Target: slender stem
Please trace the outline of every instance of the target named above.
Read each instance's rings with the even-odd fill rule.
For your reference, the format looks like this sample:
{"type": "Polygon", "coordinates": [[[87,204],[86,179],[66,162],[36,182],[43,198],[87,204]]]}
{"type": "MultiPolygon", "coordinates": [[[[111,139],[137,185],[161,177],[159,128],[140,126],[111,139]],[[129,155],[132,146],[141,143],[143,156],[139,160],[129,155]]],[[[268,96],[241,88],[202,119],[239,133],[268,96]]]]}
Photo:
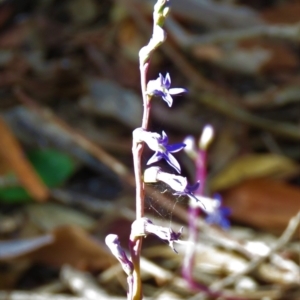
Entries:
{"type": "Polygon", "coordinates": [[[142,128],[146,130],[147,130],[149,121],[149,117],[150,113],[151,105],[150,99],[146,92],[147,88],[147,73],[149,66],[149,61],[140,66],[141,82],[141,88],[143,99],[143,113],[142,128]]]}
{"type": "MultiPolygon", "coordinates": [[[[138,143],[134,142],[132,148],[134,168],[135,179],[136,185],[136,219],[142,218],[144,215],[144,206],[145,190],[144,183],[142,179],[142,172],[141,159],[144,147],[144,143],[138,143]]],[[[133,284],[132,295],[129,297],[133,300],[138,300],[142,299],[142,292],[140,272],[140,255],[142,244],[142,238],[131,237],[129,246],[131,253],[132,262],[134,267],[133,278],[133,284]]],[[[149,66],[149,62],[140,65],[141,83],[141,88],[143,99],[143,111],[142,128],[147,130],[149,121],[150,109],[150,99],[146,92],[147,86],[147,73],[149,66]]]]}
{"type": "MultiPolygon", "coordinates": [[[[191,289],[195,290],[199,290],[203,291],[203,286],[195,282],[193,278],[193,270],[195,255],[196,250],[194,245],[196,245],[197,241],[198,233],[197,220],[201,214],[201,210],[198,206],[196,207],[191,205],[188,212],[189,216],[189,240],[193,246],[189,247],[188,248],[185,255],[182,272],[183,277],[185,278],[191,289]]],[[[197,192],[197,196],[198,195],[204,196],[204,192],[207,174],[206,165],[207,158],[207,154],[206,150],[199,149],[198,152],[197,157],[195,161],[196,167],[196,172],[195,176],[197,181],[200,180],[200,186],[197,192]]]]}
{"type": "Polygon", "coordinates": [[[131,296],[129,293],[129,300],[141,300],[142,298],[142,288],[140,272],[140,253],[142,244],[142,240],[141,238],[135,239],[130,238],[129,246],[131,254],[131,258],[133,265],[134,270],[132,276],[132,289],[131,296]]]}
{"type": "Polygon", "coordinates": [[[205,150],[199,149],[198,152],[196,163],[196,181],[200,180],[200,184],[197,194],[204,196],[205,188],[207,173],[207,151],[205,150]]]}
{"type": "Polygon", "coordinates": [[[144,216],[144,200],[145,194],[144,187],[144,183],[142,179],[141,157],[143,151],[144,145],[141,143],[135,143],[132,148],[133,156],[134,170],[136,186],[136,219],[140,218],[144,216]]]}

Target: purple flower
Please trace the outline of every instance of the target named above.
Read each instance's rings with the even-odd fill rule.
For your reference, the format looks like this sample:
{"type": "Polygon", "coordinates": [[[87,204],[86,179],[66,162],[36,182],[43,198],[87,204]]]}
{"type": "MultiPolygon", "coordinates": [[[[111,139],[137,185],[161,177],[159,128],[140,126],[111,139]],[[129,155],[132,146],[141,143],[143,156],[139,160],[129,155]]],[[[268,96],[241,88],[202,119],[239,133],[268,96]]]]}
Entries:
{"type": "Polygon", "coordinates": [[[151,149],[155,151],[154,155],[148,160],[147,165],[160,161],[161,159],[165,159],[165,161],[179,173],[181,172],[181,169],[179,164],[175,157],[170,153],[175,153],[181,150],[185,147],[185,143],[179,143],[171,145],[168,145],[168,138],[165,132],[163,131],[161,136],[157,139],[157,144],[152,148],[148,143],[148,145],[151,149]]]}
{"type": "Polygon", "coordinates": [[[187,184],[187,181],[185,177],[184,179],[186,180],[181,180],[183,184],[182,184],[180,188],[176,190],[177,191],[173,194],[176,195],[183,196],[187,196],[194,199],[197,202],[201,202],[195,195],[194,193],[196,192],[200,185],[200,183],[199,181],[192,185],[187,184]]]}
{"type": "Polygon", "coordinates": [[[154,167],[147,169],[144,174],[144,177],[148,182],[159,181],[165,182],[168,185],[175,191],[174,195],[187,196],[188,196],[194,199],[198,202],[200,202],[199,200],[194,194],[199,187],[200,183],[198,181],[197,183],[193,185],[189,185],[186,177],[181,176],[167,173],[160,170],[160,168],[154,167]],[[148,177],[150,180],[148,181],[148,177]]]}
{"type": "Polygon", "coordinates": [[[147,89],[147,94],[152,96],[153,95],[162,97],[164,101],[168,104],[169,107],[171,107],[173,102],[173,99],[171,95],[177,95],[182,93],[187,92],[187,90],[183,88],[170,88],[171,84],[171,79],[169,73],[167,73],[164,79],[163,74],[159,74],[159,76],[156,80],[152,80],[148,82],[147,89]]]}
{"type": "Polygon", "coordinates": [[[230,214],[230,209],[226,207],[220,207],[210,214],[208,214],[206,218],[206,222],[209,224],[214,224],[218,225],[222,228],[225,229],[229,229],[230,225],[230,220],[229,222],[228,217],[230,214]]]}
{"type": "Polygon", "coordinates": [[[181,143],[170,145],[168,145],[168,138],[165,132],[163,130],[162,135],[154,132],[149,132],[141,128],[138,128],[133,131],[133,138],[136,143],[145,142],[151,150],[155,151],[154,155],[149,159],[147,163],[148,165],[159,161],[162,159],[165,159],[167,163],[175,169],[179,174],[181,170],[179,163],[171,153],[177,152],[181,150],[185,147],[185,143],[181,143]]]}
{"type": "Polygon", "coordinates": [[[226,207],[222,206],[222,200],[220,196],[221,195],[215,195],[213,200],[212,198],[212,200],[214,203],[214,207],[212,211],[208,212],[206,210],[207,215],[206,219],[206,223],[219,225],[220,227],[224,229],[228,229],[230,226],[230,220],[229,222],[228,217],[230,214],[230,209],[226,207]]]}

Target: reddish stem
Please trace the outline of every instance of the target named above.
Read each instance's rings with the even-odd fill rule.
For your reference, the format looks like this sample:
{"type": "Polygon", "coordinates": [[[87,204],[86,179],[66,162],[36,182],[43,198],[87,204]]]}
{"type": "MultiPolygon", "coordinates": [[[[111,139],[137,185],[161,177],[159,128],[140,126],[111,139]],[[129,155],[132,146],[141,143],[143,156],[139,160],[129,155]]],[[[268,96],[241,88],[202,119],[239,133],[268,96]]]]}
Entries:
{"type": "MultiPolygon", "coordinates": [[[[141,160],[144,147],[144,143],[134,143],[132,148],[136,189],[136,219],[142,218],[144,215],[144,206],[145,190],[144,183],[142,177],[142,171],[141,160]]],[[[129,247],[130,249],[132,262],[134,267],[133,278],[133,284],[132,295],[129,295],[128,298],[134,300],[138,300],[142,299],[142,290],[140,272],[140,255],[142,244],[142,238],[130,237],[129,247]]],[[[143,100],[143,111],[142,128],[147,130],[149,121],[150,111],[150,99],[146,92],[147,86],[147,73],[149,66],[149,61],[140,65],[141,87],[142,94],[143,100]]]]}

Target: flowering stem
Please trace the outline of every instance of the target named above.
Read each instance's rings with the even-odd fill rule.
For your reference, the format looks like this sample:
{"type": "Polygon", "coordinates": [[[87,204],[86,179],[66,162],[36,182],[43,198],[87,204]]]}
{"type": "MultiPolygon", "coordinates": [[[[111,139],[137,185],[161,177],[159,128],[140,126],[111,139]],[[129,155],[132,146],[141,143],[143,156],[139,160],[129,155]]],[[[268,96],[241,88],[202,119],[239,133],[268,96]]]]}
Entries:
{"type": "MultiPolygon", "coordinates": [[[[145,192],[144,183],[142,179],[142,172],[141,159],[144,147],[144,142],[138,142],[133,139],[133,145],[132,150],[133,156],[134,170],[136,186],[136,219],[141,219],[144,215],[144,204],[145,192]]],[[[142,237],[136,238],[131,236],[129,246],[131,253],[131,257],[134,269],[133,272],[133,283],[132,300],[138,300],[142,299],[142,292],[140,272],[140,255],[142,244],[142,237]]],[[[143,111],[142,128],[147,130],[149,121],[150,109],[150,101],[149,97],[146,92],[147,77],[147,73],[149,66],[149,62],[145,62],[140,64],[141,88],[143,99],[143,111]]]]}
{"type": "Polygon", "coordinates": [[[207,151],[205,150],[199,149],[196,161],[196,178],[197,182],[199,180],[201,183],[198,190],[197,189],[197,194],[204,196],[204,191],[206,182],[207,172],[207,151]]]}
{"type": "MultiPolygon", "coordinates": [[[[142,218],[144,215],[144,197],[145,193],[144,186],[142,179],[141,158],[143,150],[143,144],[136,142],[133,138],[133,146],[132,151],[133,155],[134,169],[136,185],[136,219],[142,218]]],[[[140,254],[142,243],[142,238],[138,238],[136,239],[130,238],[129,247],[131,253],[131,257],[133,265],[133,285],[132,294],[130,299],[137,300],[142,299],[142,294],[140,272],[140,254]]]]}
{"type": "MultiPolygon", "coordinates": [[[[141,93],[142,91],[143,105],[143,110],[142,129],[147,131],[148,127],[151,106],[150,104],[152,95],[147,94],[147,72],[149,67],[151,54],[165,39],[165,33],[161,26],[162,26],[169,10],[168,5],[168,0],[158,0],[154,7],[153,17],[154,21],[152,37],[147,45],[142,48],[139,53],[140,61],[141,93]]],[[[133,138],[133,145],[132,149],[136,187],[136,219],[138,220],[144,217],[144,207],[145,189],[142,177],[141,159],[144,147],[144,142],[133,138]]],[[[142,237],[135,236],[133,232],[131,232],[129,246],[131,253],[131,258],[133,265],[133,272],[132,276],[133,280],[133,284],[132,295],[128,295],[128,299],[137,300],[142,299],[142,291],[140,273],[140,255],[142,243],[142,237]]]]}
{"type": "MultiPolygon", "coordinates": [[[[189,240],[193,246],[187,248],[186,254],[184,260],[182,272],[183,277],[185,278],[191,289],[196,290],[203,290],[203,287],[197,283],[193,279],[193,270],[195,255],[195,250],[196,252],[195,246],[197,242],[198,232],[197,224],[196,220],[198,219],[201,214],[201,209],[197,206],[190,205],[188,212],[189,212],[189,240]]],[[[207,156],[207,151],[200,148],[197,152],[197,156],[195,160],[196,168],[196,181],[200,180],[200,185],[197,191],[197,195],[204,196],[204,190],[207,174],[206,166],[207,156]]]]}

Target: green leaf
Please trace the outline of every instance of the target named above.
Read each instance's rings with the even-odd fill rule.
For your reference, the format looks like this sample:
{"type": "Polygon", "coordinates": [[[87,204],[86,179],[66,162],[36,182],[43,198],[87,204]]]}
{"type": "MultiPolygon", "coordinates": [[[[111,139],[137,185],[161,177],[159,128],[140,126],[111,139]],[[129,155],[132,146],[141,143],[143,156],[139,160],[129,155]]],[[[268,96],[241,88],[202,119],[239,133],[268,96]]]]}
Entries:
{"type": "MultiPolygon", "coordinates": [[[[56,150],[50,149],[44,149],[42,150],[34,150],[30,151],[27,155],[28,159],[32,164],[34,168],[37,172],[45,184],[50,188],[60,186],[72,175],[75,170],[76,166],[75,162],[72,158],[65,154],[56,150]]],[[[20,187],[9,187],[7,188],[0,188],[0,201],[8,203],[20,203],[29,202],[31,198],[24,188],[20,187]]]]}

